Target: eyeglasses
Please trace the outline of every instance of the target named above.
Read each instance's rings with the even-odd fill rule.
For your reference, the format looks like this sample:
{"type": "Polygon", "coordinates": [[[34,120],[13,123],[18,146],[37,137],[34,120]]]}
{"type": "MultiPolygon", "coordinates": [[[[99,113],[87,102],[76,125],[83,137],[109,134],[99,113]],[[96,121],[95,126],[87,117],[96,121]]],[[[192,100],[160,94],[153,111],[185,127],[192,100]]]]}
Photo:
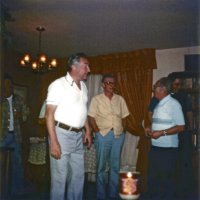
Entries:
{"type": "Polygon", "coordinates": [[[110,82],[108,81],[103,83],[107,85],[113,85],[111,86],[115,85],[115,82],[110,82]]]}

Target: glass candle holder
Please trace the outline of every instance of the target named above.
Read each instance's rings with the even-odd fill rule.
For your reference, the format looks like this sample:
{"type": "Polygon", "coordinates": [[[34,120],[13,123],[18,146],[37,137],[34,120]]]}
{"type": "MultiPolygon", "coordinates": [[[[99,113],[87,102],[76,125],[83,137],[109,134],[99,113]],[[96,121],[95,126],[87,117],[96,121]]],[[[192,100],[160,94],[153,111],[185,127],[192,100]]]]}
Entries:
{"type": "Polygon", "coordinates": [[[119,194],[122,199],[127,200],[134,200],[139,198],[140,194],[140,173],[135,170],[135,167],[127,166],[125,166],[121,168],[119,174],[120,181],[119,182],[119,194]]]}

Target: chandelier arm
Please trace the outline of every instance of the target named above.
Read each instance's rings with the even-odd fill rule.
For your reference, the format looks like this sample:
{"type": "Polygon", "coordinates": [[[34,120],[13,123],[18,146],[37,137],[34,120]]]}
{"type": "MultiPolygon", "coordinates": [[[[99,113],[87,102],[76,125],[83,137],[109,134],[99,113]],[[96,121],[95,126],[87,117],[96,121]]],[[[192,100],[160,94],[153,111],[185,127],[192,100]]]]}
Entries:
{"type": "Polygon", "coordinates": [[[39,36],[38,47],[38,54],[42,53],[41,52],[41,42],[42,32],[45,31],[45,28],[41,26],[39,26],[35,29],[39,32],[39,36]]]}
{"type": "Polygon", "coordinates": [[[39,35],[38,48],[38,55],[42,54],[41,53],[41,36],[42,32],[40,31],[39,30],[39,35]]]}

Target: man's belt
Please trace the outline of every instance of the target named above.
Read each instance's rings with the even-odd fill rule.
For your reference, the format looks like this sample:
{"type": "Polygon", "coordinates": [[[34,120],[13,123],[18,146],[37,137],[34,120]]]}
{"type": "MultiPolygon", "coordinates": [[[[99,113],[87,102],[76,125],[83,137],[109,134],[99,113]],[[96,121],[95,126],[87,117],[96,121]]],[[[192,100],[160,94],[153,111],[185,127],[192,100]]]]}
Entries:
{"type": "Polygon", "coordinates": [[[60,122],[56,121],[55,122],[55,126],[57,126],[61,128],[69,131],[80,132],[83,128],[84,127],[80,128],[76,128],[72,127],[60,122]]]}

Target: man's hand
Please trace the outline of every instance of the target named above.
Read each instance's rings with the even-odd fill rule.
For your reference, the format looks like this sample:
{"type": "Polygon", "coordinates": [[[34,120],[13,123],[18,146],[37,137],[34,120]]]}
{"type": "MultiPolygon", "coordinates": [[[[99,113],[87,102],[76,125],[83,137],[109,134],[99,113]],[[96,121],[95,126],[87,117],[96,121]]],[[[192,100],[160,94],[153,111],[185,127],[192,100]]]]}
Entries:
{"type": "Polygon", "coordinates": [[[152,132],[150,128],[148,127],[149,128],[145,128],[145,135],[150,138],[151,136],[152,138],[152,132]]]}
{"type": "Polygon", "coordinates": [[[153,131],[152,133],[152,137],[153,139],[157,139],[162,136],[163,136],[163,131],[153,131]]]}
{"type": "Polygon", "coordinates": [[[92,139],[91,132],[90,131],[86,131],[84,137],[84,144],[86,144],[88,149],[90,149],[90,148],[92,144],[92,139]]]}
{"type": "Polygon", "coordinates": [[[50,142],[50,152],[51,156],[55,158],[56,159],[60,159],[61,157],[61,151],[60,144],[58,142],[52,141],[54,142],[50,142]]]}
{"type": "Polygon", "coordinates": [[[60,159],[61,157],[61,148],[59,143],[57,137],[55,129],[55,125],[54,114],[57,107],[58,106],[52,105],[47,105],[46,108],[45,119],[46,117],[46,124],[50,140],[50,152],[51,156],[55,158],[56,159],[60,159]]]}

